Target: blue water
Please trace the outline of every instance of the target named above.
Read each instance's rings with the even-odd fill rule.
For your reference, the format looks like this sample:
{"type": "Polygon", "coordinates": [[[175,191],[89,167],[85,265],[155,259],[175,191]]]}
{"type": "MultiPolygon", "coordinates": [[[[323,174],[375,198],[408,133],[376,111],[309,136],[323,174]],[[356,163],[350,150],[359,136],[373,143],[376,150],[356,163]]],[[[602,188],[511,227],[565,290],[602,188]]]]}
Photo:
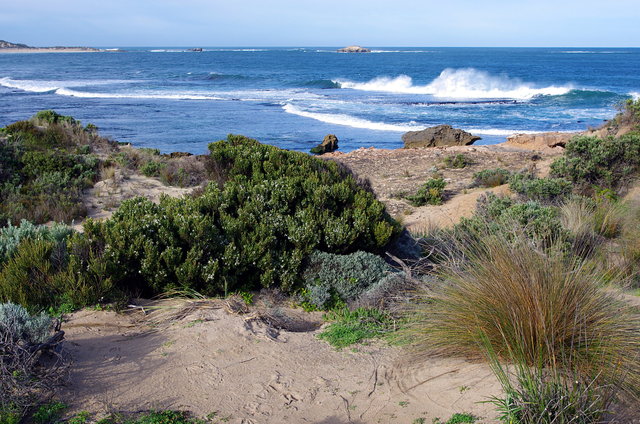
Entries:
{"type": "Polygon", "coordinates": [[[205,152],[207,143],[218,140],[230,133],[243,134],[280,147],[306,151],[329,133],[337,134],[342,151],[371,146],[394,148],[402,146],[401,135],[406,131],[446,123],[483,137],[479,144],[499,143],[514,132],[573,131],[599,125],[616,113],[616,104],[640,94],[640,49],[552,48],[379,48],[368,54],[338,54],[331,48],[253,49],[207,49],[203,52],[192,52],[182,49],[138,48],[123,52],[80,53],[0,54],[0,126],[29,117],[41,109],[51,109],[97,125],[105,135],[143,147],[155,147],[165,151],[205,152]]]}

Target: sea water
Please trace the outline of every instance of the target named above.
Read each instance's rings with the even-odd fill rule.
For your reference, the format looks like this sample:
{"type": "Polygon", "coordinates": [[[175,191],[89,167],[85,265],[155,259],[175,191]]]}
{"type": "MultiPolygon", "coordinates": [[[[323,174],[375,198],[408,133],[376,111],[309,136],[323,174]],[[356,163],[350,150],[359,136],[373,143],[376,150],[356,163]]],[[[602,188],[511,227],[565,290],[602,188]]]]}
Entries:
{"type": "Polygon", "coordinates": [[[42,109],[53,109],[99,127],[103,135],[141,147],[154,147],[164,151],[206,152],[207,143],[225,138],[228,133],[245,135],[283,148],[307,151],[330,132],[338,136],[343,152],[362,147],[401,148],[403,132],[446,123],[482,137],[478,144],[500,143],[513,133],[586,130],[614,116],[622,101],[640,96],[640,48],[380,48],[364,54],[337,53],[334,48],[205,48],[201,53],[182,48],[129,48],[122,52],[72,53],[0,54],[0,126],[27,118],[42,109]]]}

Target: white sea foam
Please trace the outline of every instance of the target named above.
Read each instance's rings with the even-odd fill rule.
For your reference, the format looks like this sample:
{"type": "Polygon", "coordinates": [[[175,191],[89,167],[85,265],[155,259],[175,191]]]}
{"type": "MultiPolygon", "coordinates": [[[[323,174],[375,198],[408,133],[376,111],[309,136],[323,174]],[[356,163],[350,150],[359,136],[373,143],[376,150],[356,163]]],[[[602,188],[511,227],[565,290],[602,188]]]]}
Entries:
{"type": "Polygon", "coordinates": [[[423,129],[424,127],[413,122],[402,124],[391,124],[380,122],[375,122],[360,118],[344,114],[330,114],[304,111],[293,105],[288,103],[283,106],[283,110],[288,113],[304,117],[331,124],[347,126],[354,128],[368,129],[373,130],[383,131],[404,132],[423,129]]]}
{"type": "Polygon", "coordinates": [[[170,94],[162,93],[144,92],[138,93],[134,92],[126,93],[108,93],[88,92],[73,90],[65,88],[56,89],[56,94],[73,97],[88,98],[97,98],[116,99],[120,98],[129,99],[159,99],[182,100],[222,100],[222,98],[216,96],[191,93],[178,93],[170,94]]]}
{"type": "Polygon", "coordinates": [[[634,100],[639,100],[640,98],[640,92],[631,92],[629,93],[628,93],[633,99],[634,100]]]}
{"type": "Polygon", "coordinates": [[[495,76],[483,71],[472,68],[455,69],[447,68],[441,72],[439,76],[427,85],[414,85],[411,77],[403,75],[394,78],[386,77],[379,77],[365,83],[361,83],[344,80],[334,80],[343,88],[347,88],[366,91],[374,91],[409,94],[421,94],[430,95],[438,98],[461,99],[508,99],[525,100],[542,95],[560,95],[568,93],[572,88],[571,86],[557,86],[537,87],[530,83],[526,83],[518,79],[501,76],[495,76]]]}
{"type": "Polygon", "coordinates": [[[54,91],[66,87],[82,87],[102,85],[121,84],[127,84],[141,81],[123,80],[76,80],[68,81],[46,80],[15,80],[5,76],[4,78],[0,78],[0,85],[11,88],[19,89],[24,91],[44,93],[45,92],[54,91]]]}

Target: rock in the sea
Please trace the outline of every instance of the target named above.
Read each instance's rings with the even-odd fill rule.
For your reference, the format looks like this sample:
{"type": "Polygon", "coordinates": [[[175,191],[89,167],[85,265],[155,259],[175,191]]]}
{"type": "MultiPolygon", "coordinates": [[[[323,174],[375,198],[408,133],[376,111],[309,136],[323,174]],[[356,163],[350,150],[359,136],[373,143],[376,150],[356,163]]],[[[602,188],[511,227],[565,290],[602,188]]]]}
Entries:
{"type": "Polygon", "coordinates": [[[471,145],[482,137],[475,136],[463,130],[453,128],[448,125],[440,125],[419,131],[412,131],[405,133],[402,137],[404,144],[404,148],[417,148],[426,147],[471,145]]]}
{"type": "Polygon", "coordinates": [[[335,151],[338,147],[338,139],[334,134],[329,134],[324,137],[322,142],[318,145],[310,150],[312,153],[322,155],[320,154],[329,153],[335,151]]]}
{"type": "Polygon", "coordinates": [[[370,49],[359,46],[353,45],[354,46],[349,46],[344,48],[338,49],[337,52],[342,53],[370,53],[371,51],[370,49]]]}

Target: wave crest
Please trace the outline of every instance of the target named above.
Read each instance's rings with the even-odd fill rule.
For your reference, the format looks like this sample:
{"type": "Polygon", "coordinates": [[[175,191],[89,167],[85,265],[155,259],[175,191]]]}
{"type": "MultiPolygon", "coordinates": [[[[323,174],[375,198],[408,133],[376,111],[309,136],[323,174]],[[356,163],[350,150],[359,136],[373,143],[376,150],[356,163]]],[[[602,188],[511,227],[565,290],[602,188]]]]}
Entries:
{"type": "Polygon", "coordinates": [[[411,76],[401,75],[395,78],[385,77],[378,77],[366,83],[361,83],[344,80],[336,80],[342,87],[366,91],[377,91],[408,94],[423,94],[441,98],[464,99],[510,99],[525,100],[542,95],[562,95],[567,93],[573,88],[569,86],[558,86],[536,87],[532,84],[503,75],[497,76],[472,68],[465,68],[459,69],[447,68],[441,72],[439,76],[427,85],[414,85],[411,76]]]}
{"type": "Polygon", "coordinates": [[[354,128],[368,129],[372,130],[385,131],[404,132],[422,129],[425,127],[412,122],[405,124],[390,124],[382,122],[376,122],[343,114],[335,114],[321,113],[305,111],[291,104],[288,103],[283,106],[283,110],[288,113],[304,117],[331,124],[347,126],[354,128]]]}

